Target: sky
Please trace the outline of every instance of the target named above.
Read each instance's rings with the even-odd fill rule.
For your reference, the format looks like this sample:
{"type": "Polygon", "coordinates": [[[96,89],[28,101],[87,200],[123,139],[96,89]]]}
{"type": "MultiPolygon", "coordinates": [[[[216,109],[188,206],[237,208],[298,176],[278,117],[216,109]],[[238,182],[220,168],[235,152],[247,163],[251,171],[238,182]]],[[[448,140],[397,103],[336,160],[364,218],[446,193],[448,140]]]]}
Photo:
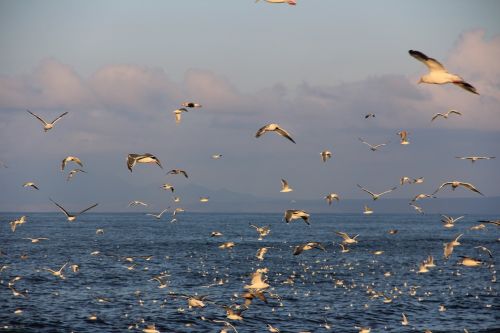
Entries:
{"type": "MultiPolygon", "coordinates": [[[[171,195],[160,188],[163,183],[172,183],[190,210],[201,209],[196,197],[211,194],[211,201],[244,193],[252,206],[251,198],[285,198],[293,201],[321,199],[330,192],[338,193],[342,199],[370,199],[356,184],[379,193],[398,184],[400,176],[425,177],[425,184],[401,186],[387,198],[412,198],[415,194],[432,192],[444,181],[459,180],[473,183],[487,197],[500,197],[500,61],[499,1],[442,1],[436,2],[299,0],[297,6],[244,0],[142,1],[0,1],[0,160],[9,167],[0,169],[0,211],[54,211],[49,197],[76,211],[98,201],[100,211],[126,211],[130,200],[145,200],[158,212],[171,203],[171,195]],[[416,84],[427,69],[407,53],[413,48],[441,61],[451,73],[457,73],[478,89],[479,97],[457,87],[416,84]],[[153,153],[161,160],[164,170],[152,165],[138,165],[131,174],[124,163],[128,153],[153,153]],[[69,183],[60,168],[61,159],[69,155],[80,157],[88,174],[78,174],[69,183]],[[277,123],[290,132],[297,144],[271,133],[255,139],[255,132],[267,123],[277,123]],[[182,122],[176,126],[172,112],[184,101],[200,102],[204,107],[183,114],[182,122]],[[70,112],[45,134],[40,122],[26,112],[27,108],[50,121],[63,112],[70,112]],[[454,158],[469,155],[498,156],[492,160],[472,163],[454,158]],[[430,121],[434,113],[457,109],[463,115],[430,121]],[[360,137],[371,143],[389,143],[375,153],[359,141],[360,137]],[[295,191],[287,194],[280,193],[280,178],[286,178],[295,191]],[[410,145],[400,146],[397,131],[408,130],[410,145]],[[164,174],[174,168],[187,170],[189,179],[164,174]],[[330,150],[334,156],[324,164],[319,156],[322,150],[330,150]],[[27,181],[37,182],[39,191],[21,187],[27,181]],[[211,154],[223,154],[220,160],[210,159],[211,154]],[[376,118],[364,119],[366,113],[374,113],[376,118]]],[[[437,195],[443,198],[474,197],[478,195],[460,188],[453,192],[447,189],[437,195]]]]}

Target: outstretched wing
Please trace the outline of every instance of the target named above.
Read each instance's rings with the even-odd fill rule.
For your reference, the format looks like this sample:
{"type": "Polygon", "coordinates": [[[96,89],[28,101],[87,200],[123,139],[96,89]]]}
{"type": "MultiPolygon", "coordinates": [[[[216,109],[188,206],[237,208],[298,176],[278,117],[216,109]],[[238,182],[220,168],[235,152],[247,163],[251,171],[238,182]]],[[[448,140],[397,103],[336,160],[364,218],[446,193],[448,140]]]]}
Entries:
{"type": "Polygon", "coordinates": [[[79,215],[97,206],[99,204],[97,203],[83,210],[76,214],[77,215],[79,215]]]}
{"type": "Polygon", "coordinates": [[[436,194],[437,192],[445,186],[450,185],[453,183],[451,182],[446,182],[442,184],[437,190],[432,193],[432,195],[436,194]]]}
{"type": "Polygon", "coordinates": [[[277,127],[276,130],[276,132],[283,136],[291,141],[291,142],[296,143],[292,138],[288,132],[283,129],[279,127],[277,127]]]}
{"type": "Polygon", "coordinates": [[[50,123],[53,125],[64,116],[69,113],[67,112],[65,112],[59,116],[50,123]]]}
{"type": "Polygon", "coordinates": [[[54,201],[50,198],[48,199],[53,202],[66,216],[67,216],[71,215],[60,205],[54,201]]]}
{"type": "Polygon", "coordinates": [[[464,81],[460,81],[462,82],[454,82],[454,84],[472,93],[479,95],[475,87],[468,83],[464,81]]]}
{"type": "Polygon", "coordinates": [[[39,120],[45,125],[47,125],[47,122],[37,115],[33,113],[29,110],[26,111],[35,117],[39,120]]]}
{"type": "Polygon", "coordinates": [[[268,125],[264,125],[266,126],[261,127],[256,133],[255,137],[257,138],[264,134],[266,132],[268,125]]]}
{"type": "Polygon", "coordinates": [[[444,117],[444,115],[440,113],[436,113],[432,118],[431,121],[434,121],[437,117],[442,116],[440,117],[444,117]]]}
{"type": "Polygon", "coordinates": [[[445,67],[439,62],[436,60],[427,56],[421,52],[414,50],[409,50],[409,54],[426,65],[429,69],[431,71],[446,71],[445,67]]]}
{"type": "Polygon", "coordinates": [[[389,193],[395,190],[397,187],[394,187],[390,189],[379,194],[379,196],[383,195],[384,194],[389,193]]]}
{"type": "Polygon", "coordinates": [[[468,183],[460,183],[460,185],[465,187],[472,191],[484,196],[480,191],[475,188],[472,184],[468,183]]]}
{"type": "Polygon", "coordinates": [[[374,196],[376,195],[372,192],[362,187],[361,185],[357,184],[357,185],[359,188],[373,196],[374,196]]]}

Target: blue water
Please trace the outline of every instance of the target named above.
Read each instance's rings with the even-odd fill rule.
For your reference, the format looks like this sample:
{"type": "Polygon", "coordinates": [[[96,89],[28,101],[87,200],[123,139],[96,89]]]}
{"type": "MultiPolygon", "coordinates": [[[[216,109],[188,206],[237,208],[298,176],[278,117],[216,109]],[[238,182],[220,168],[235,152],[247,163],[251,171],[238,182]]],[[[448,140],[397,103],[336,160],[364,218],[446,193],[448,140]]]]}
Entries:
{"type": "Polygon", "coordinates": [[[372,332],[422,332],[426,329],[438,332],[500,332],[498,290],[495,275],[494,259],[474,247],[481,245],[491,250],[494,256],[499,253],[499,229],[491,224],[482,230],[470,230],[477,220],[494,216],[467,216],[450,229],[443,229],[439,215],[311,215],[311,227],[298,220],[286,225],[280,214],[206,214],[184,213],[178,215],[178,222],[171,224],[169,215],[158,221],[142,214],[84,214],[74,222],[67,222],[61,213],[29,214],[27,222],[12,233],[8,223],[22,214],[0,214],[0,267],[5,266],[0,273],[0,332],[142,332],[146,325],[154,323],[160,332],[219,332],[225,325],[213,320],[225,320],[231,322],[239,332],[267,332],[266,324],[270,324],[284,332],[357,332],[356,326],[371,327],[372,332]],[[223,307],[243,303],[244,284],[250,284],[250,275],[258,268],[268,268],[268,304],[256,299],[243,314],[243,321],[230,321],[223,307]],[[293,246],[308,241],[320,241],[326,248],[326,252],[314,249],[297,256],[292,256],[293,246]],[[359,243],[349,247],[351,252],[341,253],[339,245],[342,239],[334,231],[358,234],[359,243]],[[189,309],[186,298],[172,295],[207,295],[207,307],[189,309]],[[464,234],[450,259],[443,261],[443,245],[460,233],[464,234]],[[482,258],[486,263],[481,267],[473,268],[456,265],[460,255],[482,258]],[[424,274],[417,274],[418,264],[429,255],[433,255],[437,266],[424,274]],[[271,226],[271,234],[261,240],[249,223],[271,226]],[[45,268],[57,269],[67,262],[64,280],[50,274],[45,268]],[[13,295],[7,283],[16,276],[23,277],[14,283],[16,291],[27,292],[26,297],[13,295]],[[167,275],[167,288],[158,288],[159,283],[150,279],[162,272],[167,275]],[[262,262],[254,256],[263,245],[270,248],[262,262]],[[230,250],[218,249],[219,244],[231,240],[237,244],[230,250]],[[370,290],[393,299],[391,303],[383,303],[384,297],[372,297],[370,290]],[[33,244],[24,237],[45,237],[50,239],[33,244]],[[407,327],[401,325],[401,312],[406,314],[410,323],[407,327]],[[223,233],[223,237],[211,238],[210,233],[216,230],[223,233]],[[81,269],[75,273],[68,267],[77,263],[81,269]],[[388,229],[398,229],[398,234],[390,235],[388,229]],[[97,228],[105,229],[103,235],[96,235],[97,228]],[[283,284],[292,275],[294,284],[283,284]],[[439,305],[444,305],[447,311],[439,312],[439,305]],[[385,251],[380,255],[371,254],[376,250],[385,251]],[[127,261],[126,256],[133,256],[133,262],[127,261]],[[149,261],[139,256],[153,256],[149,261]],[[20,308],[22,313],[13,313],[20,308]],[[135,264],[133,270],[126,269],[135,264]]]}

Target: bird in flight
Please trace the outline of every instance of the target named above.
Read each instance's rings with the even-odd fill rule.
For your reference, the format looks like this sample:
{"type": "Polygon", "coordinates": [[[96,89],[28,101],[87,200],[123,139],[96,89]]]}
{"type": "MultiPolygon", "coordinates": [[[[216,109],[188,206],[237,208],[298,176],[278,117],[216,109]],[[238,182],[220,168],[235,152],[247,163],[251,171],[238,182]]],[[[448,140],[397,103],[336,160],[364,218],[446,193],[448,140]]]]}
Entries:
{"type": "Polygon", "coordinates": [[[292,192],[293,190],[289,185],[287,181],[285,179],[281,179],[282,187],[283,188],[279,191],[283,193],[292,192]]]}
{"type": "Polygon", "coordinates": [[[327,204],[332,205],[334,199],[335,200],[339,201],[339,199],[340,199],[338,194],[334,193],[331,193],[327,195],[323,198],[329,203],[327,204]]]}
{"type": "Polygon", "coordinates": [[[198,103],[190,102],[183,102],[181,105],[184,107],[194,108],[198,108],[202,107],[202,105],[198,103]]]}
{"type": "Polygon", "coordinates": [[[310,214],[309,214],[303,210],[286,210],[284,217],[286,222],[287,223],[288,223],[296,219],[303,219],[304,222],[308,225],[310,225],[309,220],[310,214]]]}
{"type": "Polygon", "coordinates": [[[462,78],[455,74],[449,73],[446,69],[441,63],[434,59],[427,56],[421,52],[414,50],[409,50],[409,54],[416,59],[424,63],[428,68],[430,72],[424,75],[419,79],[418,83],[439,84],[443,84],[452,83],[472,93],[479,95],[475,87],[468,83],[462,78]]]}
{"type": "Polygon", "coordinates": [[[44,127],[44,132],[46,132],[52,129],[57,121],[58,121],[64,116],[69,113],[67,112],[65,112],[52,121],[53,122],[48,123],[43,119],[39,116],[33,113],[29,110],[26,111],[35,117],[43,123],[44,127]]]}
{"type": "Polygon", "coordinates": [[[261,136],[267,132],[275,132],[291,141],[291,142],[296,143],[292,138],[288,132],[280,127],[278,124],[271,123],[260,128],[257,132],[255,136],[257,138],[261,136]]]}
{"type": "Polygon", "coordinates": [[[167,172],[167,175],[172,174],[172,175],[176,175],[180,174],[184,175],[185,178],[188,178],[188,175],[186,171],[179,169],[174,169],[167,172]]]}
{"type": "Polygon", "coordinates": [[[323,163],[324,162],[325,162],[332,157],[332,153],[330,151],[326,150],[325,150],[320,153],[323,163]]]}
{"type": "Polygon", "coordinates": [[[408,140],[408,132],[405,130],[403,130],[397,133],[397,135],[399,135],[401,139],[401,140],[400,144],[404,145],[408,145],[410,142],[408,140]]]}
{"type": "Polygon", "coordinates": [[[135,200],[133,201],[131,201],[128,206],[130,207],[131,206],[136,206],[140,205],[146,207],[149,205],[141,201],[135,200]]]}
{"type": "Polygon", "coordinates": [[[357,184],[358,187],[362,190],[368,193],[372,196],[373,200],[377,200],[379,197],[383,195],[391,192],[395,190],[398,187],[394,187],[388,190],[381,193],[374,193],[362,187],[361,185],[357,184]]]}
{"type": "Polygon", "coordinates": [[[491,156],[466,156],[464,157],[457,157],[455,158],[465,160],[469,160],[473,163],[479,160],[487,160],[494,159],[497,157],[491,156]]]}
{"type": "Polygon", "coordinates": [[[388,145],[386,144],[388,143],[373,145],[367,142],[363,139],[362,138],[358,138],[361,142],[369,146],[371,151],[378,151],[376,150],[380,147],[388,145]]]}
{"type": "Polygon", "coordinates": [[[189,111],[185,108],[180,108],[175,110],[174,109],[173,113],[175,117],[175,121],[177,125],[178,124],[181,122],[182,113],[184,112],[188,112],[189,111]]]}
{"type": "Polygon", "coordinates": [[[449,185],[453,188],[451,189],[454,190],[458,187],[461,186],[466,188],[472,191],[484,196],[484,195],[471,184],[469,183],[458,181],[450,181],[442,184],[437,190],[433,192],[433,196],[435,194],[444,187],[449,185]]]}
{"type": "Polygon", "coordinates": [[[322,244],[318,242],[307,242],[309,243],[302,244],[295,247],[294,250],[293,255],[298,255],[302,253],[303,251],[310,250],[314,248],[321,249],[319,250],[325,251],[327,251],[326,250],[322,244]]]}
{"type": "Polygon", "coordinates": [[[61,171],[64,171],[65,167],[69,162],[73,162],[77,164],[82,167],[83,167],[82,161],[77,157],[73,156],[68,156],[62,160],[61,165],[61,171]]]}
{"type": "Polygon", "coordinates": [[[38,186],[33,182],[25,182],[23,185],[23,187],[31,187],[37,190],[39,190],[38,186]]]}
{"type": "Polygon", "coordinates": [[[171,207],[169,207],[165,209],[158,214],[153,214],[149,213],[145,215],[152,216],[158,220],[161,219],[162,215],[171,207]]]}
{"type": "MultiPolygon", "coordinates": [[[[272,3],[286,3],[290,5],[295,5],[297,4],[296,0],[264,0],[265,2],[272,3]]],[[[259,0],[256,0],[255,3],[259,2],[259,0]]]]}
{"type": "Polygon", "coordinates": [[[81,169],[77,168],[76,169],[72,169],[69,173],[67,178],[66,181],[68,181],[72,179],[76,173],[80,172],[87,173],[87,172],[81,169]]]}
{"type": "Polygon", "coordinates": [[[155,156],[149,153],[144,153],[146,154],[129,154],[127,158],[127,167],[132,173],[132,168],[134,167],[136,163],[156,163],[159,167],[163,169],[163,168],[159,159],[155,156]]]}
{"type": "Polygon", "coordinates": [[[443,114],[444,113],[437,113],[432,117],[431,122],[435,120],[435,119],[439,117],[443,117],[444,119],[448,119],[449,115],[452,114],[462,115],[463,114],[455,110],[449,110],[449,111],[443,114]]]}
{"type": "Polygon", "coordinates": [[[350,237],[347,233],[343,232],[336,232],[336,234],[343,238],[343,244],[354,244],[359,242],[355,239],[360,235],[355,235],[354,237],[350,237]]]}
{"type": "Polygon", "coordinates": [[[67,212],[64,208],[53,200],[49,198],[66,216],[68,221],[73,222],[71,221],[75,221],[78,216],[91,209],[97,206],[99,204],[97,203],[75,214],[71,214],[67,212]]]}

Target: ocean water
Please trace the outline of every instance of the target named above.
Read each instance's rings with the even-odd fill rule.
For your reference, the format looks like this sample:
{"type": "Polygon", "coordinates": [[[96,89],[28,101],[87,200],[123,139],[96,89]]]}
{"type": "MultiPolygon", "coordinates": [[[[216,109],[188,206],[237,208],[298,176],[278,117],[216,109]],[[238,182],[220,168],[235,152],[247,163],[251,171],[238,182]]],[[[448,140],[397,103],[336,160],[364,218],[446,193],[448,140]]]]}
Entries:
{"type": "Polygon", "coordinates": [[[469,230],[480,219],[493,219],[495,216],[466,216],[451,229],[442,228],[439,215],[384,215],[312,214],[310,227],[298,220],[286,225],[281,214],[178,214],[175,224],[167,214],[159,221],[143,214],[95,214],[90,212],[69,223],[61,213],[29,213],[27,222],[12,232],[8,223],[23,214],[0,213],[0,332],[141,332],[147,325],[154,324],[159,332],[220,332],[226,325],[220,321],[229,321],[238,332],[268,332],[267,323],[283,332],[358,332],[357,326],[371,328],[371,332],[461,332],[500,332],[500,306],[495,266],[500,244],[499,228],[489,223],[483,230],[469,230]],[[242,305],[244,288],[257,268],[267,268],[267,303],[257,299],[242,313],[243,321],[227,320],[224,306],[242,305]],[[351,245],[349,253],[342,253],[336,230],[358,235],[358,244],[351,245]],[[309,241],[320,241],[327,251],[313,249],[296,256],[292,255],[294,246],[309,241]],[[462,232],[460,242],[449,260],[443,260],[443,244],[462,232]],[[483,259],[486,264],[474,268],[457,265],[461,255],[483,259]],[[418,266],[429,254],[434,256],[437,265],[427,273],[417,274],[418,266]],[[184,295],[206,296],[204,308],[189,308],[184,295]],[[262,240],[249,224],[270,225],[271,233],[262,240]],[[64,279],[52,275],[46,268],[58,270],[65,262],[64,279]],[[17,275],[22,278],[14,282],[14,289],[26,295],[16,297],[7,284],[17,275]],[[152,277],[164,273],[167,286],[162,289],[152,277]],[[257,249],[270,247],[262,262],[255,257],[257,249]],[[220,249],[218,245],[228,241],[236,243],[233,249],[220,249]],[[26,237],[45,237],[50,239],[32,244],[26,237]],[[475,246],[485,246],[494,254],[492,258],[475,246]],[[403,311],[408,316],[409,326],[401,325],[403,311]],[[222,231],[222,237],[209,237],[212,231],[222,231]],[[74,273],[69,266],[77,263],[81,269],[74,273]],[[387,233],[391,228],[399,231],[393,235],[387,233]],[[103,229],[105,234],[97,235],[96,229],[103,229]],[[379,255],[372,254],[375,250],[384,252],[379,255]],[[446,311],[438,311],[442,304],[446,311]]]}

